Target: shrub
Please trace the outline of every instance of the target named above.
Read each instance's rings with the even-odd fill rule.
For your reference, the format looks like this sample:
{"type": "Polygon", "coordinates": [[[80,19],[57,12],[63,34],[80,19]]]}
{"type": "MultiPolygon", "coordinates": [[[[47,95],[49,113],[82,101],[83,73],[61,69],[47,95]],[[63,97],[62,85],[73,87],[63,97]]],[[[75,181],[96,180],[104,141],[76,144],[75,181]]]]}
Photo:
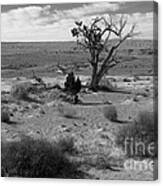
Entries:
{"type": "Polygon", "coordinates": [[[58,112],[63,116],[67,118],[76,118],[77,117],[77,113],[76,109],[69,105],[67,105],[59,104],[58,107],[58,112]]]}
{"type": "Polygon", "coordinates": [[[17,99],[24,99],[28,98],[29,91],[31,90],[33,86],[30,82],[25,82],[27,83],[20,83],[12,86],[11,91],[11,96],[17,99]]]}
{"type": "Polygon", "coordinates": [[[66,94],[61,90],[57,88],[52,90],[51,89],[49,96],[48,95],[48,100],[58,100],[63,98],[66,94]]]}
{"type": "Polygon", "coordinates": [[[2,143],[2,157],[1,155],[2,160],[1,173],[3,177],[26,177],[49,178],[76,178],[78,174],[77,168],[77,164],[74,162],[70,161],[68,157],[63,151],[62,147],[62,143],[56,143],[49,142],[43,138],[35,140],[30,137],[25,136],[24,135],[20,141],[2,143]]]}
{"type": "Polygon", "coordinates": [[[139,81],[142,79],[138,76],[136,75],[135,75],[134,76],[133,81],[136,81],[134,82],[139,81]]]}
{"type": "Polygon", "coordinates": [[[77,79],[75,83],[75,88],[77,93],[80,92],[81,88],[82,84],[81,86],[81,81],[78,76],[77,79]]]}
{"type": "Polygon", "coordinates": [[[126,148],[125,145],[125,140],[129,140],[130,142],[130,146],[132,142],[132,144],[133,152],[127,152],[127,155],[131,157],[133,156],[137,157],[153,157],[157,155],[157,141],[158,137],[157,116],[157,112],[150,112],[146,110],[141,110],[137,115],[134,121],[131,123],[125,126],[122,126],[119,131],[116,138],[116,143],[120,146],[124,148],[126,148]],[[154,143],[155,147],[154,148],[153,154],[149,153],[148,148],[147,150],[148,146],[152,143],[154,143]],[[143,143],[145,148],[145,149],[144,153],[141,149],[136,149],[136,144],[138,144],[139,143],[143,143]]]}
{"type": "Polygon", "coordinates": [[[75,77],[73,72],[72,72],[68,74],[66,78],[66,82],[64,83],[65,87],[65,90],[69,90],[73,89],[73,88],[75,81],[75,77]]]}
{"type": "Polygon", "coordinates": [[[103,110],[103,113],[105,117],[106,118],[111,121],[117,121],[117,110],[115,106],[113,105],[109,105],[111,106],[105,106],[103,110]]]}
{"type": "Polygon", "coordinates": [[[1,121],[7,123],[11,122],[10,121],[10,113],[8,108],[6,107],[1,107],[1,121]]]}
{"type": "Polygon", "coordinates": [[[108,79],[105,78],[101,80],[99,84],[99,89],[105,91],[115,91],[116,90],[116,86],[115,86],[111,83],[109,79],[108,79]]]}
{"type": "Polygon", "coordinates": [[[64,82],[65,90],[71,93],[76,94],[80,92],[81,88],[81,82],[79,78],[79,76],[76,80],[74,74],[72,71],[71,73],[69,73],[66,79],[66,80],[65,84],[64,82]]]}
{"type": "Polygon", "coordinates": [[[2,95],[1,93],[1,104],[8,104],[12,102],[13,102],[13,101],[10,95],[2,95]]]}
{"type": "Polygon", "coordinates": [[[135,50],[132,49],[128,49],[128,53],[129,55],[135,50]]]}
{"type": "Polygon", "coordinates": [[[63,138],[59,139],[58,144],[62,150],[63,152],[67,152],[71,153],[75,151],[74,144],[74,139],[71,137],[61,137],[63,138]]]}
{"type": "Polygon", "coordinates": [[[139,95],[143,97],[147,97],[151,94],[150,93],[144,90],[138,90],[134,92],[135,94],[139,96],[139,95]]]}

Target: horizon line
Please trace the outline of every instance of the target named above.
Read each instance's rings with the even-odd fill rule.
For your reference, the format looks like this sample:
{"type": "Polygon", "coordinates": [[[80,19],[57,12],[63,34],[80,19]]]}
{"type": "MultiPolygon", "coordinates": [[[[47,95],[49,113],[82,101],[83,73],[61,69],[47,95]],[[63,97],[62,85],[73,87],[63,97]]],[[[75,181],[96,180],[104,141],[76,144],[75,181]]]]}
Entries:
{"type": "MultiPolygon", "coordinates": [[[[41,41],[35,40],[37,41],[33,40],[25,40],[23,41],[1,41],[1,43],[21,43],[26,42],[24,43],[33,42],[72,42],[76,43],[76,41],[70,40],[69,41],[65,40],[66,41],[60,40],[51,40],[53,41],[46,40],[48,41],[44,40],[39,40],[41,41]]],[[[158,39],[155,39],[151,38],[153,39],[148,38],[142,39],[144,38],[135,38],[133,39],[129,39],[125,41],[132,40],[147,40],[154,41],[158,39]]],[[[113,40],[117,40],[115,39],[110,39],[113,40]]]]}

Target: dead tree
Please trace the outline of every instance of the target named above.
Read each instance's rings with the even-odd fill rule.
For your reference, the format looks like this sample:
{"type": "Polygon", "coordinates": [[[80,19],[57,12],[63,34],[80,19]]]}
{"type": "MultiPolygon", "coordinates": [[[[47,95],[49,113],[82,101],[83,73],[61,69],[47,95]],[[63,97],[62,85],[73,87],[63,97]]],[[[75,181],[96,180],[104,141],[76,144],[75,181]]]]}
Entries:
{"type": "Polygon", "coordinates": [[[93,20],[91,24],[87,26],[87,25],[83,24],[83,22],[75,22],[76,26],[76,27],[71,30],[73,38],[75,36],[77,40],[77,44],[81,46],[86,50],[87,50],[90,55],[89,62],[91,64],[92,68],[92,76],[91,80],[90,87],[93,90],[97,90],[98,88],[99,83],[102,78],[107,72],[110,69],[116,65],[120,62],[118,59],[117,54],[117,50],[122,43],[127,39],[132,37],[136,34],[138,34],[139,33],[134,33],[135,25],[136,24],[133,24],[126,34],[125,30],[127,23],[127,19],[123,16],[121,16],[118,22],[113,21],[112,15],[107,18],[109,19],[103,17],[97,18],[93,20]],[[115,42],[111,42],[112,38],[116,38],[115,42]]]}

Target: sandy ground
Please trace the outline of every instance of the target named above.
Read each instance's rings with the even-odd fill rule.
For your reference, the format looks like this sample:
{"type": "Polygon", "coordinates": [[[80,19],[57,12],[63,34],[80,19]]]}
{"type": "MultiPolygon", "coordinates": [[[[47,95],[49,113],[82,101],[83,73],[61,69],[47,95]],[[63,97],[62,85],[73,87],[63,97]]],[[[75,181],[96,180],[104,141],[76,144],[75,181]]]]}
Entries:
{"type": "MultiPolygon", "coordinates": [[[[2,102],[2,105],[7,105],[13,113],[12,119],[12,123],[8,124],[2,122],[2,140],[7,141],[19,140],[20,134],[22,132],[35,138],[45,135],[51,140],[55,140],[63,136],[73,137],[75,141],[75,145],[79,152],[74,158],[84,162],[80,169],[89,175],[85,178],[96,179],[117,179],[140,180],[152,180],[154,177],[152,170],[128,170],[122,165],[126,159],[124,158],[122,150],[115,146],[115,137],[120,127],[127,124],[133,120],[140,109],[146,109],[153,110],[153,79],[151,76],[145,77],[139,77],[139,80],[134,81],[134,77],[127,77],[127,82],[123,82],[126,77],[120,76],[110,76],[106,78],[110,78],[115,79],[113,83],[117,88],[124,88],[131,91],[130,93],[114,92],[102,92],[92,93],[94,92],[80,93],[79,97],[83,104],[72,105],[67,103],[63,103],[65,109],[74,111],[74,118],[65,118],[58,110],[58,105],[61,102],[57,99],[51,99],[50,96],[53,90],[45,92],[41,95],[41,100],[47,100],[43,103],[39,103],[23,101],[18,102],[14,101],[8,103],[2,102]],[[119,123],[110,121],[105,118],[103,113],[103,109],[106,105],[111,103],[116,106],[118,114],[118,120],[123,122],[119,123]],[[103,158],[105,162],[101,168],[96,161],[103,161],[103,158]],[[115,167],[115,171],[111,170],[110,167],[115,167]],[[133,101],[135,96],[137,96],[137,101],[133,101]],[[147,94],[143,94],[145,91],[147,94]]],[[[29,81],[34,83],[34,79],[18,78],[2,79],[1,85],[2,99],[9,94],[12,84],[29,81]]],[[[64,82],[65,76],[54,78],[48,78],[44,77],[43,80],[48,84],[60,84],[62,87],[64,82]]],[[[80,76],[83,84],[87,82],[89,78],[88,76],[80,76]]]]}

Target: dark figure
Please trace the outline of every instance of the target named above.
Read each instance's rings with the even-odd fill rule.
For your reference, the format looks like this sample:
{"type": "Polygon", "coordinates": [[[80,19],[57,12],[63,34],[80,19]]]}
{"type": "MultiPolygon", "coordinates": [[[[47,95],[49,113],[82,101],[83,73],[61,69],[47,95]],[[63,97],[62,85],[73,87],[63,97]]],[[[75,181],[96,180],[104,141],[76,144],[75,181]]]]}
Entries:
{"type": "Polygon", "coordinates": [[[70,72],[66,78],[66,80],[65,85],[64,83],[65,89],[66,91],[70,91],[71,92],[74,88],[75,81],[75,77],[73,72],[70,72]]]}
{"type": "Polygon", "coordinates": [[[80,77],[78,77],[75,83],[75,89],[77,93],[80,92],[81,88],[81,82],[79,78],[80,77]]]}

